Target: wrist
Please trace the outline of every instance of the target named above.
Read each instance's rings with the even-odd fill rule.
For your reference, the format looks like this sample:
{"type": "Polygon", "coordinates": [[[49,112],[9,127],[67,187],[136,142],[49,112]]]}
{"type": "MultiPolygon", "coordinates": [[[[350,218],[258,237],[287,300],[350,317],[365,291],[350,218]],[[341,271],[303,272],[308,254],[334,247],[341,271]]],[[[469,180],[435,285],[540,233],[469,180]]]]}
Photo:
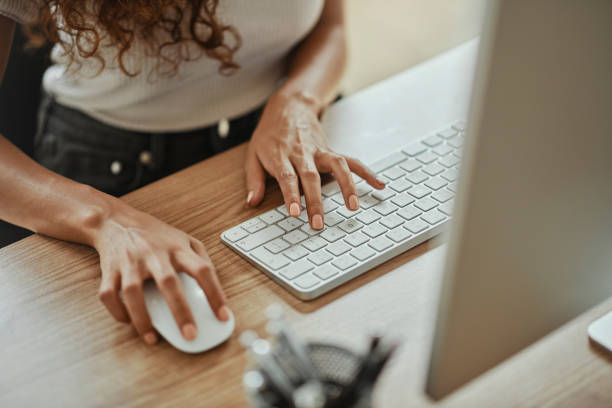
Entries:
{"type": "Polygon", "coordinates": [[[310,110],[317,116],[319,116],[325,106],[322,100],[312,93],[302,89],[295,89],[289,85],[285,84],[275,93],[271,99],[273,101],[278,101],[285,104],[298,103],[310,110]]]}

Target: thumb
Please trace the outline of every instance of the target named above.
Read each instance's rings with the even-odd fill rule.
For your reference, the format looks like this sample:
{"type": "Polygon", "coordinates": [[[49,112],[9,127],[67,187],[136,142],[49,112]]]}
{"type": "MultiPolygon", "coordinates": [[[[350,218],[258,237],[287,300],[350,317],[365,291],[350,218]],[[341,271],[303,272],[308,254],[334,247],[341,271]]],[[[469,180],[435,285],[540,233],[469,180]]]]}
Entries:
{"type": "Polygon", "coordinates": [[[253,207],[258,205],[263,199],[265,191],[266,174],[256,154],[249,152],[247,158],[245,169],[246,174],[247,196],[246,202],[248,206],[253,207]]]}

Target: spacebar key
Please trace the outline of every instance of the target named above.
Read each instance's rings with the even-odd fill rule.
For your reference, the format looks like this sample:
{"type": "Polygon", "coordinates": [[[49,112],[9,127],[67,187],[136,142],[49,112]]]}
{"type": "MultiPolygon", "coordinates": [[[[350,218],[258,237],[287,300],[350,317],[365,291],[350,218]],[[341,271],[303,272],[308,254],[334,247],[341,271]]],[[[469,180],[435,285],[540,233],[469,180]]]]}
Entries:
{"type": "Polygon", "coordinates": [[[406,160],[407,156],[402,152],[398,151],[374,163],[369,166],[374,173],[378,173],[389,168],[394,166],[406,160]]]}
{"type": "Polygon", "coordinates": [[[285,231],[275,225],[272,225],[244,238],[235,244],[235,245],[239,247],[245,251],[250,251],[255,248],[268,242],[283,235],[285,231]]]}

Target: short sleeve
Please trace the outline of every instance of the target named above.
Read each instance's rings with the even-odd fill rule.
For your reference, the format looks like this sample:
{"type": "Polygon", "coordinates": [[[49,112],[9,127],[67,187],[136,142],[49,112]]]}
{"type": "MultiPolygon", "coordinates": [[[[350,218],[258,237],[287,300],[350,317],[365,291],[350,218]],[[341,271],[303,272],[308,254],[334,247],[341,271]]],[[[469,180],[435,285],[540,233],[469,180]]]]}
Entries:
{"type": "Polygon", "coordinates": [[[39,5],[36,0],[0,0],[0,14],[21,23],[26,23],[32,21],[37,15],[39,5]]]}

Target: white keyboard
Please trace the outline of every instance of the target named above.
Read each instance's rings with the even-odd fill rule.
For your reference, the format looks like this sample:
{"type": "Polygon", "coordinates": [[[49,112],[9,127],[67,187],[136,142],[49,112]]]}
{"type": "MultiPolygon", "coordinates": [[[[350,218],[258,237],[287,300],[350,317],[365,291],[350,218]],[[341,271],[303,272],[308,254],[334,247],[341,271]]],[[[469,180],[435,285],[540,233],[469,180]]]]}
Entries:
{"type": "Polygon", "coordinates": [[[360,207],[356,212],[347,209],[338,185],[335,181],[322,186],[325,228],[319,231],[310,228],[305,210],[297,219],[289,216],[284,204],[223,232],[220,237],[226,244],[300,299],[306,300],[315,298],[359,275],[433,237],[441,232],[450,219],[456,187],[465,127],[465,122],[459,121],[452,125],[431,133],[374,163],[369,167],[388,184],[384,190],[377,191],[360,179],[356,184],[360,207]]]}

